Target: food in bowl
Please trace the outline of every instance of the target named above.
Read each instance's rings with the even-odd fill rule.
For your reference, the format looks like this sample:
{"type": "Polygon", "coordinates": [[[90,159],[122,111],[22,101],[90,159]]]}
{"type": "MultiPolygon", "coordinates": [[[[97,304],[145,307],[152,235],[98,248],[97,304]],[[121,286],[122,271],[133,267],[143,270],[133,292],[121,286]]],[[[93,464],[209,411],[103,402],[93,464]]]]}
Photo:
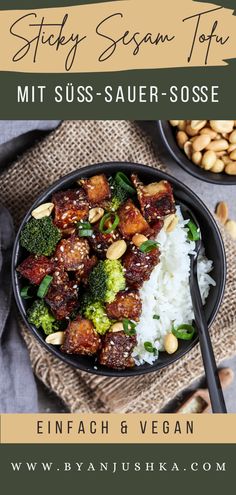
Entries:
{"type": "MultiPolygon", "coordinates": [[[[119,370],[146,363],[153,364],[158,358],[159,352],[165,351],[170,355],[178,350],[178,339],[191,340],[195,332],[189,286],[190,253],[194,248],[194,241],[198,239],[199,233],[193,222],[182,217],[180,207],[176,205],[171,184],[165,180],[144,185],[136,174],[131,174],[130,178],[122,172],[117,172],[113,177],[100,174],[81,179],[68,190],[59,191],[53,194],[48,203],[42,204],[32,211],[30,220],[24,225],[20,235],[20,244],[29,253],[16,269],[22,280],[21,297],[26,299],[28,304],[27,314],[28,322],[44,332],[47,344],[60,346],[61,351],[66,354],[93,356],[101,366],[119,370]]],[[[202,252],[198,262],[199,281],[203,302],[208,298],[210,285],[215,283],[209,274],[213,265],[202,252]]]]}
{"type": "Polygon", "coordinates": [[[195,165],[200,167],[204,170],[216,173],[225,173],[229,175],[236,175],[236,121],[232,120],[169,120],[170,124],[176,129],[176,138],[178,146],[183,150],[186,155],[195,165]]]}

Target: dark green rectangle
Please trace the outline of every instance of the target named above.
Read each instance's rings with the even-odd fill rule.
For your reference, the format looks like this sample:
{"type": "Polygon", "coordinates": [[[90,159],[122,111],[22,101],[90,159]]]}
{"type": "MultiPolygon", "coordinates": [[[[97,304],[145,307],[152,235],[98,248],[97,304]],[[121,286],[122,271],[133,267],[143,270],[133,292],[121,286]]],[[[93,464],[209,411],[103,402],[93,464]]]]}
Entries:
{"type": "Polygon", "coordinates": [[[170,494],[180,493],[184,494],[197,493],[207,493],[208,490],[215,495],[224,493],[231,493],[230,482],[234,483],[236,445],[155,445],[2,445],[0,449],[1,459],[1,486],[7,487],[7,493],[11,494],[15,492],[29,494],[47,494],[51,492],[59,494],[72,491],[82,494],[112,494],[116,493],[125,494],[157,493],[170,494]],[[11,467],[12,463],[21,462],[22,466],[19,472],[14,472],[11,467]],[[26,462],[31,463],[38,463],[34,472],[27,470],[26,462]],[[41,463],[53,463],[50,472],[44,470],[41,463]],[[108,471],[102,470],[100,463],[108,463],[108,471]],[[75,462],[83,463],[80,473],[75,462]],[[135,463],[140,463],[140,470],[135,470],[135,463]],[[113,463],[117,463],[117,471],[113,473],[114,467],[113,463]],[[65,463],[72,467],[65,470],[65,463]],[[160,463],[164,464],[165,470],[161,467],[160,463]]]}
{"type": "MultiPolygon", "coordinates": [[[[0,95],[1,119],[136,119],[143,120],[160,118],[165,119],[182,118],[201,119],[203,115],[210,115],[212,119],[234,119],[234,102],[236,63],[233,59],[228,66],[220,67],[181,68],[167,69],[139,70],[105,73],[73,74],[69,72],[65,74],[34,74],[2,72],[0,76],[0,95]],[[66,88],[74,87],[75,93],[78,86],[93,86],[93,102],[77,102],[76,96],[70,102],[66,97],[66,88]],[[36,100],[29,99],[28,103],[17,103],[17,88],[19,84],[24,88],[27,84],[31,93],[32,85],[36,92],[36,100]],[[194,87],[207,87],[208,101],[197,101],[193,99],[194,87]],[[55,101],[55,89],[57,85],[62,86],[63,102],[59,103],[55,101]],[[113,98],[111,102],[104,102],[104,92],[107,85],[111,86],[113,98]],[[158,88],[158,102],[150,101],[149,94],[151,86],[158,88]],[[214,103],[210,97],[212,86],[218,86],[219,101],[214,103]],[[39,103],[38,89],[41,85],[46,86],[44,102],[39,103]],[[178,96],[176,103],[170,100],[170,89],[173,85],[177,88],[176,92],[178,96]],[[141,102],[139,96],[139,90],[143,85],[146,98],[141,102]],[[116,100],[117,90],[120,86],[125,98],[116,100]],[[132,102],[128,100],[128,93],[129,89],[132,97],[132,102]]],[[[64,6],[90,3],[90,0],[84,1],[67,1],[51,0],[47,2],[33,0],[29,2],[11,2],[10,6],[21,8],[28,6],[32,8],[48,6],[62,5],[64,6]]],[[[216,4],[232,7],[235,2],[220,0],[216,4]]],[[[186,52],[186,60],[191,46],[185,47],[183,39],[183,46],[186,52]]],[[[1,2],[1,8],[3,9],[10,5],[9,2],[1,2]]],[[[97,1],[93,3],[101,3],[97,1]]]]}
{"type": "MultiPolygon", "coordinates": [[[[10,3],[9,0],[2,0],[0,5],[1,10],[23,9],[42,8],[62,6],[82,5],[89,4],[103,3],[113,1],[123,1],[121,0],[19,0],[11,0],[10,3]]],[[[215,0],[211,3],[229,8],[235,9],[235,0],[215,0]]],[[[206,3],[210,3],[209,0],[192,0],[196,2],[206,3]]]]}
{"type": "MultiPolygon", "coordinates": [[[[90,4],[103,3],[110,2],[111,0],[21,0],[22,1],[16,0],[11,0],[11,2],[7,1],[1,1],[0,9],[2,10],[25,9],[29,9],[57,7],[62,7],[82,5],[90,4]]],[[[111,1],[120,1],[118,0],[113,0],[111,1]]]]}
{"type": "Polygon", "coordinates": [[[212,119],[235,119],[235,110],[234,99],[236,64],[232,61],[228,67],[216,68],[208,68],[143,70],[94,74],[33,74],[1,73],[0,78],[0,103],[2,119],[42,119],[155,119],[160,118],[165,119],[182,118],[201,119],[203,115],[210,115],[212,119]],[[17,85],[23,86],[28,85],[31,91],[32,86],[46,85],[44,102],[39,104],[37,88],[36,89],[36,101],[32,103],[17,103],[17,85]],[[205,102],[192,102],[193,86],[219,86],[219,103],[205,102]],[[76,91],[77,86],[93,86],[94,100],[90,103],[79,103],[75,100],[70,103],[65,100],[67,88],[69,88],[69,96],[72,87],[76,91]],[[125,99],[124,103],[120,98],[118,102],[104,103],[104,89],[107,85],[112,86],[113,98],[117,93],[117,88],[121,85],[125,99]],[[135,86],[137,95],[140,86],[146,86],[147,102],[141,103],[137,101],[127,102],[128,87],[132,93],[135,86]],[[149,102],[149,86],[158,86],[159,98],[158,103],[149,102]],[[63,103],[55,103],[54,98],[54,88],[59,85],[63,87],[63,103]],[[177,103],[172,103],[169,98],[171,86],[177,86],[179,99],[177,103]],[[186,95],[189,87],[189,101],[181,101],[181,89],[184,85],[186,95]],[[95,94],[102,93],[101,97],[95,94]],[[166,95],[162,95],[163,91],[166,95]]]}

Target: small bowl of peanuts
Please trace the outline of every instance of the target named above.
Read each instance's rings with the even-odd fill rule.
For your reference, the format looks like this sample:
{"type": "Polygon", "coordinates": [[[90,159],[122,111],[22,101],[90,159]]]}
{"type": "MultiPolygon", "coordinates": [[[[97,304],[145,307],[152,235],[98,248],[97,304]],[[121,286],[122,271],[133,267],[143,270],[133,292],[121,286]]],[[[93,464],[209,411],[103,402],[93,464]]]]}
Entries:
{"type": "Polygon", "coordinates": [[[177,120],[161,121],[157,121],[158,135],[158,144],[159,150],[164,159],[170,160],[171,158],[190,174],[201,180],[217,184],[232,185],[236,185],[236,120],[177,120]]]}

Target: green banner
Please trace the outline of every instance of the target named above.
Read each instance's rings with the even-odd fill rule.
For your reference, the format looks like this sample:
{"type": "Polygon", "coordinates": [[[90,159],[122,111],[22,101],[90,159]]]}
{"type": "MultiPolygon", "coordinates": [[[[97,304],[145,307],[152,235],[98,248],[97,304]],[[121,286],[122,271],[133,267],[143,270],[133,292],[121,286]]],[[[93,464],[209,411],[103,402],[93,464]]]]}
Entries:
{"type": "Polygon", "coordinates": [[[210,115],[212,119],[235,119],[234,99],[236,64],[234,60],[229,67],[201,69],[167,69],[98,74],[72,74],[48,75],[5,73],[1,73],[0,94],[1,118],[6,119],[32,119],[36,118],[43,119],[136,119],[143,120],[183,118],[202,119],[202,115],[210,115]],[[219,86],[219,103],[212,103],[212,101],[194,103],[192,99],[194,86],[200,88],[206,85],[211,93],[212,86],[219,86]],[[29,86],[29,103],[17,103],[17,85],[29,86]],[[158,91],[161,95],[158,103],[149,100],[151,86],[157,86],[158,91]],[[54,101],[55,86],[60,86],[60,94],[63,99],[59,104],[54,101]],[[76,101],[76,93],[79,85],[81,89],[83,102],[76,101]],[[174,104],[170,99],[172,87],[177,88],[173,91],[178,99],[174,104]],[[145,103],[140,103],[139,96],[141,90],[146,92],[145,103]],[[40,86],[46,86],[44,93],[44,101],[40,102],[40,86]],[[185,104],[181,100],[181,95],[183,91],[190,98],[185,104]],[[92,82],[92,101],[87,103],[86,98],[90,99],[92,82]],[[107,86],[109,86],[107,95],[107,86]]]}
{"type": "MultiPolygon", "coordinates": [[[[228,57],[227,53],[233,53],[234,35],[227,36],[227,27],[218,22],[219,33],[212,30],[211,37],[209,33],[204,35],[205,56],[207,61],[210,52],[216,44],[219,56],[219,66],[211,66],[203,61],[200,66],[171,67],[160,68],[138,68],[130,70],[109,70],[103,71],[104,65],[99,65],[99,72],[75,72],[71,72],[71,67],[62,73],[32,72],[37,70],[38,59],[32,63],[28,72],[22,72],[20,64],[13,64],[14,72],[4,69],[0,74],[0,102],[2,119],[38,118],[65,119],[153,119],[182,118],[183,114],[187,118],[198,119],[210,114],[213,119],[234,118],[234,100],[236,65],[234,56],[228,57]],[[224,61],[224,53],[227,60],[227,65],[220,64],[221,53],[224,61]],[[231,50],[228,52],[226,47],[231,43],[231,50]]],[[[66,7],[100,3],[104,6],[111,7],[111,2],[85,1],[40,1],[33,0],[28,2],[23,1],[1,2],[0,13],[7,9],[12,9],[32,9],[61,6],[66,7]]],[[[11,26],[6,28],[7,35],[6,46],[10,54],[7,62],[16,57],[15,48],[11,50],[8,46],[8,42],[15,42],[17,51],[22,50],[25,59],[32,47],[27,36],[22,34],[22,28],[12,36],[11,26]],[[24,41],[27,45],[22,49],[22,36],[24,41]]],[[[230,9],[235,8],[235,1],[215,1],[214,19],[223,12],[216,7],[221,6],[230,9]]],[[[133,11],[133,26],[128,26],[130,30],[136,29],[140,20],[133,11]]],[[[189,47],[184,51],[191,56],[191,39],[195,44],[194,37],[188,40],[189,47]]],[[[181,24],[186,15],[186,11],[181,12],[181,2],[179,2],[181,24]]],[[[199,10],[206,2],[192,1],[194,7],[199,4],[199,10]]],[[[140,53],[131,59],[136,61],[145,53],[140,48],[140,53]]],[[[178,55],[179,49],[173,44],[172,56],[178,55]]],[[[53,54],[50,50],[50,68],[53,67],[53,54]]],[[[115,1],[119,8],[128,3],[115,1]]],[[[103,41],[106,48],[107,38],[103,35],[103,41]]],[[[4,55],[4,38],[2,44],[2,55],[4,55]]],[[[232,21],[232,10],[227,12],[232,21]]],[[[199,48],[203,42],[200,35],[199,48]]],[[[157,20],[160,8],[156,10],[157,20]]],[[[156,58],[156,67],[160,62],[156,58]]],[[[185,40],[181,40],[184,47],[185,40]]],[[[122,41],[126,44],[126,38],[122,41]]],[[[84,51],[86,55],[86,44],[84,51]]],[[[116,54],[118,49],[116,44],[116,54]]]]}
{"type": "Polygon", "coordinates": [[[231,445],[145,445],[112,445],[46,445],[10,445],[1,446],[1,485],[7,487],[7,493],[18,492],[28,494],[39,494],[52,492],[59,494],[73,490],[77,493],[97,494],[120,493],[135,493],[139,494],[149,491],[156,493],[180,493],[187,494],[204,493],[208,490],[216,495],[233,490],[234,482],[236,447],[231,445]]]}

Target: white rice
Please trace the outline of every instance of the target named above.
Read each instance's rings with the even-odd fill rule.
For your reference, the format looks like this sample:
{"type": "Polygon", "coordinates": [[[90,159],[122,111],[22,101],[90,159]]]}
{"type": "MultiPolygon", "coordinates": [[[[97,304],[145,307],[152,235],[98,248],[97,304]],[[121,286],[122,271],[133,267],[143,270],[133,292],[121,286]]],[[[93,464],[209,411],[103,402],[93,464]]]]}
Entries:
{"type": "MultiPolygon", "coordinates": [[[[145,362],[152,364],[158,357],[158,353],[154,356],[153,352],[147,352],[144,347],[144,342],[149,342],[159,351],[163,350],[163,340],[165,335],[171,331],[173,325],[176,326],[183,324],[191,324],[194,317],[190,293],[189,283],[190,261],[189,255],[194,248],[195,243],[187,239],[188,230],[185,225],[189,222],[185,220],[184,221],[179,208],[177,208],[177,214],[179,221],[173,232],[166,234],[163,228],[156,238],[160,249],[160,262],[154,269],[149,280],[144,283],[140,291],[142,303],[142,312],[140,320],[136,327],[138,344],[134,350],[133,356],[137,365],[143,364],[145,362]],[[153,315],[158,315],[159,319],[154,319],[153,315]]],[[[209,274],[213,267],[212,261],[208,260],[203,252],[199,255],[198,262],[198,280],[203,303],[204,305],[208,296],[211,285],[216,285],[214,281],[209,274]]]]}

